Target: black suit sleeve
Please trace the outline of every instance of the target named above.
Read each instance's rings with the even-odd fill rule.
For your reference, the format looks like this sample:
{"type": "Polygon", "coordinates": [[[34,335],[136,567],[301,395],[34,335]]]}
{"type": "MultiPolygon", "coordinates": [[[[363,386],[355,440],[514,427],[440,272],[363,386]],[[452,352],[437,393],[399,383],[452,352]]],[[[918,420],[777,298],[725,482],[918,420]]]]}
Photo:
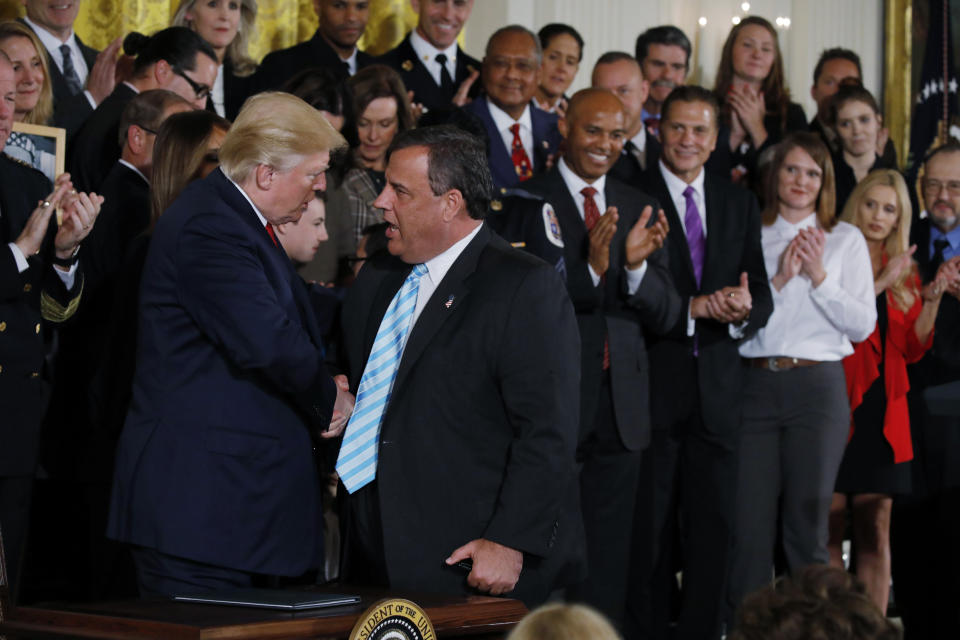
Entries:
{"type": "Polygon", "coordinates": [[[667,246],[664,247],[650,255],[647,261],[647,270],[637,290],[627,300],[628,305],[636,310],[644,326],[659,335],[667,334],[681,317],[681,299],[674,285],[669,269],[667,257],[667,246]]]}
{"type": "Polygon", "coordinates": [[[749,338],[765,325],[773,309],[773,301],[769,286],[769,281],[765,266],[761,241],[761,217],[756,198],[750,193],[748,199],[749,204],[747,212],[748,232],[740,264],[740,271],[748,274],[749,286],[752,302],[752,309],[749,316],[749,320],[744,329],[743,338],[749,338]]]}
{"type": "Polygon", "coordinates": [[[554,527],[560,514],[573,464],[577,438],[579,407],[579,335],[576,321],[562,282],[554,269],[543,264],[532,270],[515,291],[503,332],[504,339],[497,357],[503,401],[514,435],[495,513],[482,537],[538,557],[547,555],[555,534],[554,527]]]}

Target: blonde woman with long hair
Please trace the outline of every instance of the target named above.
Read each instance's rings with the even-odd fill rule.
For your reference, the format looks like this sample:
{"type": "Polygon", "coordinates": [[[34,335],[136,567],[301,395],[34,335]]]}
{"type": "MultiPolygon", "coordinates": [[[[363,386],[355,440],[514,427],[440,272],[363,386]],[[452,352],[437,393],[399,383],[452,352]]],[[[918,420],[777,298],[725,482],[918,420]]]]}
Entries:
{"type": "Polygon", "coordinates": [[[833,565],[843,567],[841,547],[849,509],[852,515],[852,537],[856,572],[874,602],[885,612],[888,603],[891,572],[889,537],[892,495],[910,492],[910,468],[905,463],[913,457],[907,401],[908,382],[906,365],[918,361],[932,344],[934,323],[946,285],[938,278],[923,289],[912,256],[917,247],[909,245],[912,210],[905,181],[896,170],[882,169],[870,172],[853,190],[840,219],[859,228],[865,237],[873,270],[878,322],[869,338],[855,345],[853,354],[843,360],[851,409],[850,435],[838,475],[831,511],[829,548],[833,565]]]}

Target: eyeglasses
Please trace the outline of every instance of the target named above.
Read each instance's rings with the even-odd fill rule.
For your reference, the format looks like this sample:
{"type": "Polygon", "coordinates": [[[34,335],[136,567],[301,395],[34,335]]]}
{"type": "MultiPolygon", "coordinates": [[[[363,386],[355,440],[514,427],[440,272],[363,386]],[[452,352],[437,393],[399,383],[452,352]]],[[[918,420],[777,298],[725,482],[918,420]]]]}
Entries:
{"type": "Polygon", "coordinates": [[[182,69],[177,66],[171,66],[173,72],[184,79],[191,87],[195,94],[197,99],[205,99],[210,95],[211,89],[209,86],[197,82],[188,76],[182,69]]]}
{"type": "Polygon", "coordinates": [[[141,124],[135,123],[139,128],[148,133],[155,135],[159,134],[158,133],[157,131],[141,124]]]}
{"type": "Polygon", "coordinates": [[[922,183],[923,191],[928,194],[935,195],[940,193],[941,189],[945,187],[948,193],[952,196],[956,197],[960,196],[960,180],[951,180],[946,182],[936,179],[925,178],[922,183]]]}

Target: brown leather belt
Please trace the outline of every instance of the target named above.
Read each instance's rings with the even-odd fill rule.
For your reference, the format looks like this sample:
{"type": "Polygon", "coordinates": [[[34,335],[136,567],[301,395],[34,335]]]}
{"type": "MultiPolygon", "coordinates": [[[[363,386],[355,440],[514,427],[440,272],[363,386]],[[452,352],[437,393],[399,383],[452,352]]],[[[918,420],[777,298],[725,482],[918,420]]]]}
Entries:
{"type": "Polygon", "coordinates": [[[802,367],[806,367],[816,365],[821,363],[820,361],[780,356],[782,357],[751,358],[746,361],[751,368],[765,369],[775,372],[787,370],[802,367]]]}

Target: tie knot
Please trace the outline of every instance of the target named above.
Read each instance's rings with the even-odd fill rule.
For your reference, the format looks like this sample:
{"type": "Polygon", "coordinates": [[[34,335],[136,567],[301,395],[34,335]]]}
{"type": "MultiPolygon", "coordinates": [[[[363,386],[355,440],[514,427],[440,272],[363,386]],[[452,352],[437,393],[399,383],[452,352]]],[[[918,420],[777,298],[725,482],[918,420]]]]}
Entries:
{"type": "Polygon", "coordinates": [[[413,270],[411,272],[410,276],[418,280],[428,272],[428,269],[425,264],[421,263],[414,266],[413,270]]]}
{"type": "Polygon", "coordinates": [[[59,48],[61,54],[65,57],[69,55],[70,55],[71,49],[70,51],[70,46],[67,44],[62,44],[59,48]]]}
{"type": "Polygon", "coordinates": [[[519,135],[520,128],[520,124],[518,123],[514,123],[514,124],[510,126],[509,130],[515,135],[519,135]]]}
{"type": "Polygon", "coordinates": [[[597,190],[594,187],[588,186],[583,188],[580,192],[586,199],[591,199],[597,194],[597,190]]]}
{"type": "Polygon", "coordinates": [[[444,65],[445,65],[448,59],[447,56],[443,53],[439,53],[435,58],[435,59],[439,64],[444,65]]]}
{"type": "Polygon", "coordinates": [[[934,240],[933,244],[936,251],[941,252],[945,250],[949,245],[949,241],[945,238],[939,238],[934,240]]]}
{"type": "Polygon", "coordinates": [[[688,200],[692,199],[695,193],[695,189],[691,186],[687,186],[685,190],[683,192],[683,196],[688,200]]]}

